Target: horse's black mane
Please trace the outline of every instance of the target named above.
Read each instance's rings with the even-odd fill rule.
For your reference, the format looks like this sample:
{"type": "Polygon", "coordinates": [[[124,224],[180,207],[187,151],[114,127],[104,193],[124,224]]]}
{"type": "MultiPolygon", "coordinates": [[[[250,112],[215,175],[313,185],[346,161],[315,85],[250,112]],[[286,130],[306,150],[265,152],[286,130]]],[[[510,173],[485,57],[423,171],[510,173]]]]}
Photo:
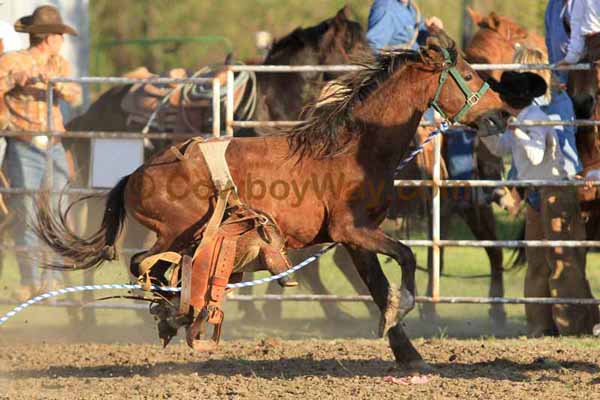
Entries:
{"type": "Polygon", "coordinates": [[[269,64],[286,54],[292,54],[297,52],[308,46],[316,47],[329,28],[329,24],[327,20],[317,25],[307,28],[301,28],[299,27],[287,35],[274,42],[265,61],[265,64],[269,64]]]}
{"type": "Polygon", "coordinates": [[[355,137],[361,135],[364,131],[360,123],[353,116],[353,109],[362,102],[376,89],[400,68],[417,63],[422,63],[440,69],[450,67],[432,61],[424,56],[429,50],[440,51],[444,47],[448,52],[452,61],[451,65],[455,65],[457,60],[457,51],[453,41],[442,32],[429,42],[428,46],[415,51],[411,50],[394,50],[382,52],[375,56],[371,55],[362,60],[358,60],[355,64],[361,66],[361,70],[344,75],[334,83],[332,92],[319,99],[316,104],[309,106],[303,113],[302,118],[304,122],[287,132],[288,141],[293,154],[299,154],[301,158],[307,156],[318,158],[324,158],[333,156],[342,152],[347,144],[355,137]]]}
{"type": "Polygon", "coordinates": [[[359,23],[346,18],[338,19],[335,17],[326,20],[316,25],[306,28],[298,27],[290,33],[274,42],[265,60],[265,64],[276,64],[278,60],[287,58],[291,54],[295,54],[302,50],[309,48],[320,52],[329,50],[326,48],[321,48],[322,40],[326,37],[328,32],[337,24],[343,24],[345,28],[344,33],[344,47],[352,47],[353,44],[364,40],[362,27],[359,23]]]}

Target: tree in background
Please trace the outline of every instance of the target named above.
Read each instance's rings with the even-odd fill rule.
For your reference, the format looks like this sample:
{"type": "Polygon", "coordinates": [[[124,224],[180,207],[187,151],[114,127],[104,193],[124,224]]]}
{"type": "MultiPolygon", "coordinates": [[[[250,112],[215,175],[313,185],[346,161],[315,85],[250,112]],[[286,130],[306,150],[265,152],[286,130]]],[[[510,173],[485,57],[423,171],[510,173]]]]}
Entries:
{"type": "MultiPolygon", "coordinates": [[[[92,41],[97,44],[104,41],[145,38],[186,37],[209,35],[223,35],[233,43],[236,57],[241,60],[257,56],[254,44],[254,33],[263,30],[272,32],[275,37],[281,37],[299,26],[309,26],[332,16],[346,3],[351,6],[357,19],[365,25],[371,2],[366,0],[284,0],[128,0],[125,7],[123,2],[111,0],[93,0],[90,5],[92,41]]],[[[114,47],[97,52],[91,64],[93,75],[117,75],[143,64],[153,71],[163,71],[172,67],[198,68],[209,63],[222,62],[227,51],[221,43],[203,45],[193,44],[155,46],[151,47],[127,46],[114,47]]],[[[542,31],[546,0],[472,0],[473,7],[482,12],[496,11],[500,14],[511,16],[529,28],[542,31]]],[[[423,15],[438,15],[444,20],[447,30],[453,38],[459,39],[462,34],[462,0],[417,0],[423,15]]]]}

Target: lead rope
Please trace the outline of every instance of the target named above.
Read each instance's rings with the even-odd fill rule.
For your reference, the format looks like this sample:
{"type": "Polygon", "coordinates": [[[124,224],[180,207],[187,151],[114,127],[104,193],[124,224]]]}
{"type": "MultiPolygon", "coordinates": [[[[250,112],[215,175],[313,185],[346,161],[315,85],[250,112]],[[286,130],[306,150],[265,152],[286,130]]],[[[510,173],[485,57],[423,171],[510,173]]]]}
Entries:
{"type": "MultiPolygon", "coordinates": [[[[35,297],[21,304],[10,311],[0,318],[0,325],[2,325],[17,314],[23,311],[30,306],[48,299],[62,295],[79,292],[105,290],[138,290],[143,288],[138,284],[103,284],[101,285],[90,285],[78,286],[54,290],[35,297]]],[[[317,260],[336,246],[336,242],[325,247],[303,261],[288,270],[276,275],[251,281],[232,284],[228,284],[225,288],[232,289],[254,286],[271,282],[290,275],[296,272],[317,260]]],[[[164,287],[152,285],[151,289],[156,291],[169,292],[180,292],[182,288],[174,287],[164,287]]]]}
{"type": "Polygon", "coordinates": [[[418,155],[423,151],[425,146],[434,140],[435,137],[446,132],[449,128],[450,124],[447,120],[442,122],[438,128],[430,133],[427,138],[403,159],[399,164],[395,171],[397,173],[408,165],[418,155]]]}

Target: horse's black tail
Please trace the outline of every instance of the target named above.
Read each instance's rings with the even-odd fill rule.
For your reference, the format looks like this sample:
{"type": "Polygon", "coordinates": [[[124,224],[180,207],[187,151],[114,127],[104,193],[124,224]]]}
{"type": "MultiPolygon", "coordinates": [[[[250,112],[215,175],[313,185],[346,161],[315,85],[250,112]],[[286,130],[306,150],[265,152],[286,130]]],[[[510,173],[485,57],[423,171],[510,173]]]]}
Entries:
{"type": "Polygon", "coordinates": [[[83,238],[74,233],[68,225],[68,215],[73,206],[82,200],[90,198],[89,196],[72,203],[63,212],[61,205],[64,196],[61,195],[58,212],[54,213],[47,192],[37,197],[37,210],[33,228],[38,236],[55,252],[65,259],[60,263],[47,263],[44,267],[63,270],[83,270],[99,266],[102,262],[116,259],[115,243],[122,230],[126,214],[124,200],[124,193],[129,177],[125,176],[108,194],[103,219],[99,230],[87,238],[83,238]]]}
{"type": "MultiPolygon", "coordinates": [[[[504,271],[509,271],[518,270],[524,266],[527,262],[526,255],[526,247],[518,247],[513,250],[511,254],[511,259],[508,266],[504,267],[504,271]]],[[[526,225],[524,220],[520,228],[519,234],[516,240],[525,240],[525,229],[526,225]]]]}

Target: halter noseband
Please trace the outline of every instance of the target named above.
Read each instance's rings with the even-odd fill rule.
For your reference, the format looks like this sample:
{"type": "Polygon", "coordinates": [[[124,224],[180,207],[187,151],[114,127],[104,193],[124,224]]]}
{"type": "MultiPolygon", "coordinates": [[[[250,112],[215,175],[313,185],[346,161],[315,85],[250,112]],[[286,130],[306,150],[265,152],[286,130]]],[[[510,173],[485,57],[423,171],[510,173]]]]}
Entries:
{"type": "Polygon", "coordinates": [[[441,48],[442,53],[444,56],[444,64],[446,67],[441,73],[437,90],[434,99],[430,102],[429,106],[439,113],[443,119],[448,120],[453,123],[459,122],[462,118],[472,107],[476,105],[489,88],[489,84],[485,81],[479,91],[474,93],[454,65],[452,67],[452,60],[449,53],[446,49],[441,48]],[[466,100],[460,111],[453,117],[449,118],[445,112],[442,109],[438,102],[443,87],[448,77],[448,73],[453,78],[465,96],[466,100]]]}

